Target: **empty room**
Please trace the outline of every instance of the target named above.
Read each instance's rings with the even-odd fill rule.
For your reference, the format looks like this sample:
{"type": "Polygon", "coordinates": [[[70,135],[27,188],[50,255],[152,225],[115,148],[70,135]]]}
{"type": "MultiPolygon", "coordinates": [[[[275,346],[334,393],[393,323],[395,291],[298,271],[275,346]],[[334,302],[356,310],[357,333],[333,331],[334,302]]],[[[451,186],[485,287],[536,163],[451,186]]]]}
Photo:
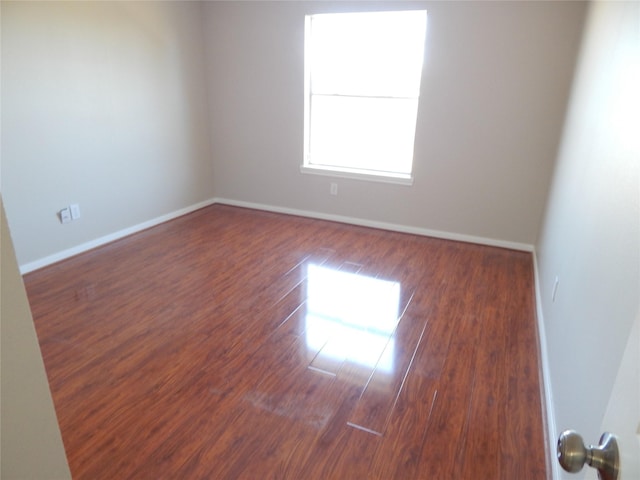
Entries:
{"type": "Polygon", "coordinates": [[[2,248],[0,348],[0,476],[4,479],[607,479],[640,479],[640,104],[640,2],[513,1],[1,1],[0,71],[2,248]]]}

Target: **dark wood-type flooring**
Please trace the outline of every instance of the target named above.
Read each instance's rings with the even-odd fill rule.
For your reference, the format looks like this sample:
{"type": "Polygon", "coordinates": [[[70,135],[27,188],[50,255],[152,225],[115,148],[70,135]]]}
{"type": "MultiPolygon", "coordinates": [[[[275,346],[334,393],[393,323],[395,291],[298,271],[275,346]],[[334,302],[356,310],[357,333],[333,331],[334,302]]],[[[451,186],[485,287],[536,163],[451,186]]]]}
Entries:
{"type": "Polygon", "coordinates": [[[24,276],[72,475],[77,479],[546,479],[537,351],[531,254],[219,205],[215,205],[24,276]]]}

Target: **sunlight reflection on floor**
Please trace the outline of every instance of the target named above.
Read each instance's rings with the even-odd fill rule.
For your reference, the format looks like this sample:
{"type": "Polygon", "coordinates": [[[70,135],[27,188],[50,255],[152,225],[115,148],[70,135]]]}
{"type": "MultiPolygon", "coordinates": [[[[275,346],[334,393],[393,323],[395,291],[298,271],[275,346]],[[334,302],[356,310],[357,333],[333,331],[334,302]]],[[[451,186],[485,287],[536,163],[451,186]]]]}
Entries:
{"type": "Polygon", "coordinates": [[[307,284],[306,344],[310,351],[320,351],[319,355],[336,359],[348,359],[357,364],[367,367],[377,367],[380,371],[392,373],[394,364],[394,352],[392,336],[398,321],[400,294],[400,283],[336,270],[312,264],[308,266],[307,284]]]}

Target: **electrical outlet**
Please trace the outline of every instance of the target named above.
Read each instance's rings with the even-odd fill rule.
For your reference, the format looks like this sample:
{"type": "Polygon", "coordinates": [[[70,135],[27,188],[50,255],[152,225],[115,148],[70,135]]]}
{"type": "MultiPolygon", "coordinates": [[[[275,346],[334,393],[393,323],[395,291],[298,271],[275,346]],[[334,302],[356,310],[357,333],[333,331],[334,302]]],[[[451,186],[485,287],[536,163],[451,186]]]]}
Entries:
{"type": "Polygon", "coordinates": [[[80,218],[81,214],[80,213],[80,209],[78,204],[73,204],[69,206],[69,209],[71,214],[71,218],[72,220],[76,220],[80,218]]]}
{"type": "Polygon", "coordinates": [[[71,213],[69,208],[65,208],[61,210],[60,210],[59,214],[61,223],[66,224],[64,223],[68,223],[72,220],[71,216],[71,213]]]}
{"type": "Polygon", "coordinates": [[[338,187],[337,183],[331,183],[330,186],[330,194],[335,196],[336,195],[338,194],[338,187]]]}

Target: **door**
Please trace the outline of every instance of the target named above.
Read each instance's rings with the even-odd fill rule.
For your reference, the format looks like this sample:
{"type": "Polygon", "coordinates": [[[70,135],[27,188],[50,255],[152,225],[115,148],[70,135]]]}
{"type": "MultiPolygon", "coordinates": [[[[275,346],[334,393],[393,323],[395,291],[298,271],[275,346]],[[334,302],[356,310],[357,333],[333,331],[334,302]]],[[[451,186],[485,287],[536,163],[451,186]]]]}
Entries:
{"type": "MultiPolygon", "coordinates": [[[[544,341],[548,370],[546,391],[550,414],[550,447],[555,451],[555,438],[566,429],[577,430],[587,445],[598,445],[600,433],[609,432],[617,436],[621,457],[621,480],[640,480],[640,159],[640,2],[619,2],[597,1],[589,4],[583,39],[540,238],[536,250],[544,341]]],[[[586,467],[574,475],[563,470],[553,456],[553,479],[572,480],[597,479],[597,471],[586,467]]]]}
{"type": "MultiPolygon", "coordinates": [[[[631,213],[630,219],[636,226],[629,239],[635,250],[629,248],[628,261],[635,265],[635,281],[631,281],[629,292],[635,291],[636,315],[626,345],[619,341],[615,342],[624,351],[603,418],[600,432],[611,432],[616,436],[620,454],[620,480],[640,480],[640,286],[638,282],[640,239],[638,232],[640,193],[640,181],[638,174],[640,159],[640,76],[640,2],[631,2],[611,5],[595,5],[594,10],[601,10],[600,16],[607,19],[610,30],[610,43],[603,42],[603,46],[608,46],[608,64],[602,65],[608,70],[610,93],[603,111],[608,113],[606,121],[611,128],[611,136],[606,143],[607,153],[631,160],[626,172],[635,188],[635,195],[630,196],[631,201],[626,204],[631,213]]],[[[586,479],[597,479],[597,471],[589,467],[586,479]]],[[[585,443],[597,444],[598,438],[585,438],[585,443]]],[[[607,351],[593,353],[597,355],[608,355],[607,351]]],[[[606,319],[611,322],[621,319],[606,319]]]]}
{"type": "MultiPolygon", "coordinates": [[[[621,471],[620,480],[632,480],[640,479],[640,311],[639,311],[631,331],[607,408],[602,425],[602,431],[612,432],[616,435],[620,452],[620,459],[621,471]]],[[[596,471],[591,469],[586,478],[597,479],[596,471]]]]}

